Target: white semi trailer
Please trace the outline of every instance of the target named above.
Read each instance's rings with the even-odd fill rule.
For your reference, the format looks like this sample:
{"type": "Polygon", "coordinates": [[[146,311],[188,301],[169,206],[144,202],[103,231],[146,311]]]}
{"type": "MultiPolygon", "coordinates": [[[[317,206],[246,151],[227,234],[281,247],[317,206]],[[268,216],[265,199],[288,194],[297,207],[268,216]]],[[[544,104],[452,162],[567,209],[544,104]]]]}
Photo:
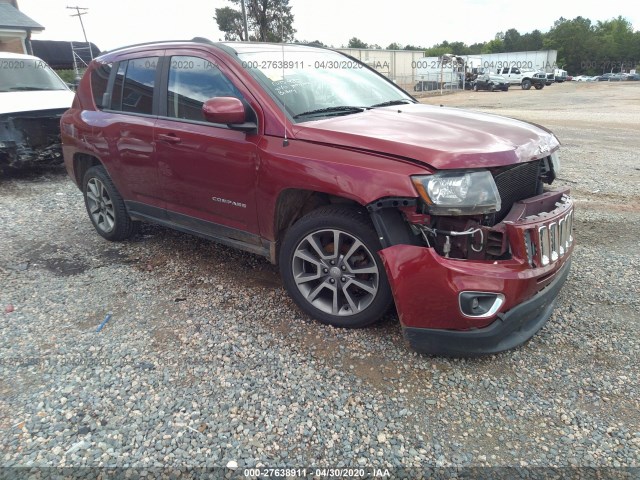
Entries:
{"type": "Polygon", "coordinates": [[[540,51],[510,52],[504,53],[485,54],[481,55],[482,62],[482,67],[490,71],[495,71],[507,67],[513,67],[543,71],[547,73],[552,73],[558,68],[557,63],[557,50],[542,50],[540,51]]]}
{"type": "Polygon", "coordinates": [[[441,57],[425,57],[412,61],[415,81],[414,90],[418,91],[429,90],[451,87],[455,88],[464,86],[479,73],[494,72],[500,72],[507,68],[517,68],[532,71],[542,71],[548,74],[549,83],[553,81],[557,69],[557,50],[544,50],[540,51],[513,52],[475,55],[465,55],[461,56],[445,55],[441,57]]]}

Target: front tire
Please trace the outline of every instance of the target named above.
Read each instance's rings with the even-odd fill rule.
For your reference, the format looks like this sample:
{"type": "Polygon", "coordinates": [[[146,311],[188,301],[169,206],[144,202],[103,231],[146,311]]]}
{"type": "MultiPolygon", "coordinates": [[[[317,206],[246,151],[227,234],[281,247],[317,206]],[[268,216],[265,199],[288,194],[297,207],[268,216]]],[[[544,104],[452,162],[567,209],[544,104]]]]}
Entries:
{"type": "Polygon", "coordinates": [[[339,206],[326,206],[313,211],[295,223],[287,232],[281,247],[279,258],[280,269],[284,285],[291,297],[302,310],[322,323],[345,328],[361,328],[376,322],[385,314],[392,302],[392,295],[382,262],[377,252],[381,247],[376,233],[366,212],[361,209],[339,206]]]}
{"type": "Polygon", "coordinates": [[[528,90],[530,89],[532,85],[531,80],[527,79],[526,79],[522,81],[521,86],[523,90],[528,90]]]}
{"type": "Polygon", "coordinates": [[[129,216],[123,200],[103,166],[99,165],[89,168],[84,176],[82,185],[86,208],[90,218],[97,232],[106,239],[112,241],[123,240],[132,236],[137,231],[138,223],[133,221],[129,216]]]}

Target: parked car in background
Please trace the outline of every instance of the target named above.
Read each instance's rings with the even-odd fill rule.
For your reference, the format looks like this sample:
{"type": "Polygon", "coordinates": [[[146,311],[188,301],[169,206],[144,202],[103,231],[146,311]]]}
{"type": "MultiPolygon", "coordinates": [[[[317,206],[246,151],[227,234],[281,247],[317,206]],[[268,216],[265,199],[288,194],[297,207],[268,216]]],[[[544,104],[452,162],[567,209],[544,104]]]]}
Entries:
{"type": "Polygon", "coordinates": [[[81,81],[73,106],[61,119],[65,164],[70,177],[82,191],[88,216],[98,234],[112,242],[133,236],[140,220],[149,221],[261,255],[279,266],[283,284],[301,310],[322,323],[349,328],[365,327],[382,318],[394,302],[407,343],[420,352],[461,356],[495,353],[521,345],[534,335],[551,316],[558,294],[569,272],[573,247],[572,227],[574,206],[567,187],[547,188],[559,174],[559,141],[548,129],[518,120],[459,109],[422,105],[397,85],[357,59],[331,50],[301,45],[246,43],[213,43],[203,38],[191,41],[151,43],[114,50],[94,60],[81,81]]]}
{"type": "Polygon", "coordinates": [[[584,75],[580,75],[578,76],[572,77],[572,81],[578,82],[582,82],[587,81],[592,77],[584,75]]]}
{"type": "Polygon", "coordinates": [[[473,91],[483,90],[494,91],[499,90],[504,91],[508,91],[509,87],[509,84],[506,79],[502,76],[494,74],[482,74],[477,77],[473,82],[473,91]]]}
{"type": "Polygon", "coordinates": [[[629,74],[626,79],[628,81],[639,81],[640,79],[640,74],[636,73],[634,74],[629,74]]]}
{"type": "Polygon", "coordinates": [[[622,81],[626,80],[627,75],[622,73],[606,73],[602,75],[597,77],[597,81],[606,81],[613,82],[622,81]]]}
{"type": "Polygon", "coordinates": [[[62,163],[59,122],[62,115],[72,104],[74,94],[60,77],[42,60],[33,56],[4,52],[0,52],[0,171],[22,168],[38,165],[48,165],[62,163]]]}

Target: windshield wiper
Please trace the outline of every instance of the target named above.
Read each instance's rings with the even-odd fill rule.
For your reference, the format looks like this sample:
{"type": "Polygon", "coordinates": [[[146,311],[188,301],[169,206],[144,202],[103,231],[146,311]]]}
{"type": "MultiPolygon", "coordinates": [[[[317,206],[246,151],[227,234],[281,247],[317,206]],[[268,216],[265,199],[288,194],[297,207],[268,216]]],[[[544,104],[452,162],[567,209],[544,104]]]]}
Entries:
{"type": "Polygon", "coordinates": [[[18,87],[10,87],[10,90],[27,91],[32,91],[47,90],[47,89],[39,87],[29,86],[20,86],[18,87]]]}
{"type": "Polygon", "coordinates": [[[325,108],[312,110],[294,115],[293,118],[298,118],[303,116],[327,114],[346,114],[363,112],[370,107],[352,106],[335,106],[325,108]]]}
{"type": "Polygon", "coordinates": [[[389,106],[414,103],[410,101],[405,99],[401,99],[399,100],[392,100],[372,105],[371,106],[370,108],[382,107],[389,106]]]}

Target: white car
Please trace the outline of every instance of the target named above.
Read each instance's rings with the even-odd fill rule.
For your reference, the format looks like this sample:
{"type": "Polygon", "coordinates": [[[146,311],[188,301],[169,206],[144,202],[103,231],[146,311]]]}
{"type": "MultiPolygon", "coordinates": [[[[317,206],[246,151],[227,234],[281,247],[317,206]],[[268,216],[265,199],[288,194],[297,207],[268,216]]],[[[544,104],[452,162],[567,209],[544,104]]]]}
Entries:
{"type": "Polygon", "coordinates": [[[33,56],[4,52],[0,52],[0,171],[34,165],[57,164],[62,162],[59,121],[63,113],[70,108],[74,98],[74,94],[63,80],[41,59],[33,56]]]}

